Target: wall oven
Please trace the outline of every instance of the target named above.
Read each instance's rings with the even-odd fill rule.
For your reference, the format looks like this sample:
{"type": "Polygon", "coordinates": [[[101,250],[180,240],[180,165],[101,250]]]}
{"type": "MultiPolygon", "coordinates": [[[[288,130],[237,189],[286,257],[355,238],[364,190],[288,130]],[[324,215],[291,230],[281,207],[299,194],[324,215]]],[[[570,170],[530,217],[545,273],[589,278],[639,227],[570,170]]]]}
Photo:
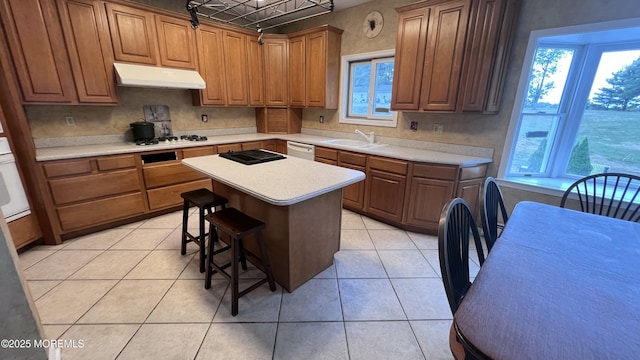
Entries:
{"type": "Polygon", "coordinates": [[[17,169],[14,156],[11,152],[7,137],[0,137],[0,207],[7,222],[9,222],[30,214],[29,204],[17,169]]]}

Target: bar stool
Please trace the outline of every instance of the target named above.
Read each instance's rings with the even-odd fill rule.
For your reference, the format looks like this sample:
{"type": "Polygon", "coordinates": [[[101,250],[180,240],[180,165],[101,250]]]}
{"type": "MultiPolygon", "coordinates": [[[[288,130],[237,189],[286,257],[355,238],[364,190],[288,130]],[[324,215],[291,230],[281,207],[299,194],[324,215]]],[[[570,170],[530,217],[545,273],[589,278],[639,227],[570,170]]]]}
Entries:
{"type": "Polygon", "coordinates": [[[200,261],[200,271],[202,274],[205,270],[205,260],[206,238],[211,232],[211,226],[207,234],[204,229],[205,221],[205,209],[209,215],[217,207],[224,209],[229,201],[224,197],[220,196],[205,188],[195,190],[182,193],[179,195],[184,199],[181,250],[182,255],[186,254],[186,247],[188,242],[193,242],[199,245],[200,261]],[[189,208],[193,204],[199,208],[199,235],[195,236],[188,232],[188,224],[189,208]]]}
{"type": "Polygon", "coordinates": [[[212,233],[208,251],[210,255],[206,262],[207,264],[205,282],[205,289],[211,288],[211,278],[214,273],[219,272],[232,283],[232,303],[231,314],[235,317],[238,313],[238,299],[268,281],[271,292],[276,290],[275,284],[261,230],[265,228],[264,223],[245,214],[234,208],[227,208],[204,216],[216,228],[212,233]],[[265,273],[266,277],[258,281],[244,290],[239,291],[239,279],[238,262],[242,260],[242,255],[248,257],[255,266],[265,273]],[[255,233],[260,251],[262,260],[250,252],[245,250],[242,243],[243,238],[255,233]],[[230,237],[230,245],[217,250],[213,249],[218,230],[230,237]],[[222,265],[215,264],[214,256],[226,250],[231,250],[232,256],[229,262],[222,265]],[[224,269],[231,266],[231,274],[227,273],[224,269]]]}

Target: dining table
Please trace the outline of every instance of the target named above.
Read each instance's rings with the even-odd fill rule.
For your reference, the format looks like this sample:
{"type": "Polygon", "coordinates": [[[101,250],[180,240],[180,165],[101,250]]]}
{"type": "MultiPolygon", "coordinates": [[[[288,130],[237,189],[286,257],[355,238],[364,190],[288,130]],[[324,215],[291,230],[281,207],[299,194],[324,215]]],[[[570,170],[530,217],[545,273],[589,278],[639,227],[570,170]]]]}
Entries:
{"type": "Polygon", "coordinates": [[[454,315],[453,326],[467,353],[493,359],[629,359],[640,357],[640,224],[540,203],[524,201],[517,204],[503,230],[454,315]]]}

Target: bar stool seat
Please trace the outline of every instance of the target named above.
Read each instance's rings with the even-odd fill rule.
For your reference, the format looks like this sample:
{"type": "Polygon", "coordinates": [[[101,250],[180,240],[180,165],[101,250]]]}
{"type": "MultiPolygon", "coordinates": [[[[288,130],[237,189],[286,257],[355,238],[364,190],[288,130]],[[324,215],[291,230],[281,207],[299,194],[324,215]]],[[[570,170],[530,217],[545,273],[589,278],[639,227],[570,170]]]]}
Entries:
{"type": "Polygon", "coordinates": [[[210,255],[206,262],[205,288],[210,289],[212,275],[217,272],[221,274],[231,282],[232,290],[232,300],[231,315],[236,316],[238,312],[238,299],[268,281],[271,292],[276,289],[262,233],[265,227],[264,223],[241,212],[234,208],[226,208],[204,216],[216,228],[211,233],[208,252],[210,255]],[[242,262],[245,256],[259,269],[265,273],[266,277],[258,281],[244,290],[239,291],[239,279],[238,262],[242,262]],[[243,239],[252,234],[256,235],[260,253],[260,258],[245,250],[243,244],[243,239]],[[218,250],[214,250],[215,239],[218,235],[218,231],[230,236],[229,245],[218,250]],[[231,249],[232,255],[230,262],[221,265],[215,264],[214,255],[231,249]],[[224,269],[231,266],[231,274],[227,273],[224,269]]]}
{"type": "Polygon", "coordinates": [[[204,227],[205,223],[205,209],[207,214],[211,214],[215,208],[219,207],[224,210],[228,201],[225,197],[220,196],[205,188],[195,190],[182,193],[179,195],[184,199],[183,212],[182,237],[181,244],[181,255],[186,254],[186,247],[188,242],[193,242],[199,245],[200,269],[201,274],[205,271],[205,262],[206,240],[211,231],[211,226],[206,233],[204,227]],[[189,208],[192,204],[199,208],[199,234],[196,236],[188,232],[188,224],[189,208]]]}

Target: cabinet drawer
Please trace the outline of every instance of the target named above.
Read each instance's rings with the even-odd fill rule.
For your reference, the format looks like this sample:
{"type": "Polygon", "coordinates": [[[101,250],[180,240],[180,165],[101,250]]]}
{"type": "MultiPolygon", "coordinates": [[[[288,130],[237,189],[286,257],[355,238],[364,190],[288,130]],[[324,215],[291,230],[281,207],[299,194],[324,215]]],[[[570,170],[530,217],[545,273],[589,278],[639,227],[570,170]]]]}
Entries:
{"type": "Polygon", "coordinates": [[[67,178],[50,180],[49,184],[54,201],[58,205],[119,194],[136,191],[140,191],[140,185],[137,172],[135,169],[105,173],[67,178]]]}
{"type": "Polygon", "coordinates": [[[184,149],[182,150],[183,158],[186,158],[202,156],[212,155],[216,154],[216,150],[215,146],[210,146],[208,147],[203,147],[184,149]]]}
{"type": "Polygon", "coordinates": [[[235,143],[237,144],[227,144],[219,145],[217,146],[218,152],[219,153],[225,153],[231,151],[241,151],[242,149],[242,145],[239,143],[235,143]]]}
{"type": "Polygon", "coordinates": [[[437,179],[452,180],[456,179],[458,167],[454,166],[441,165],[421,164],[414,164],[413,171],[413,177],[421,177],[437,179]]]}
{"type": "Polygon", "coordinates": [[[103,158],[98,158],[97,161],[98,166],[98,170],[103,171],[128,168],[136,167],[135,159],[133,155],[125,155],[123,156],[118,156],[103,158]]]}
{"type": "Polygon", "coordinates": [[[49,163],[45,163],[43,166],[46,176],[50,178],[68,175],[73,175],[88,174],[92,172],[91,165],[91,161],[88,159],[84,159],[80,160],[68,161],[49,163]]]}
{"type": "Polygon", "coordinates": [[[253,141],[255,142],[250,142],[242,143],[241,145],[241,149],[244,150],[262,149],[263,145],[262,141],[253,141]]]}
{"type": "Polygon", "coordinates": [[[107,198],[69,206],[59,207],[58,212],[61,227],[65,231],[87,227],[109,222],[114,220],[121,219],[143,213],[145,209],[141,192],[136,193],[107,198]]]}
{"type": "Polygon", "coordinates": [[[180,163],[172,163],[168,164],[156,165],[143,168],[145,183],[147,189],[186,182],[195,180],[205,178],[206,176],[180,163]]]}
{"type": "Polygon", "coordinates": [[[487,166],[486,164],[482,164],[484,165],[480,165],[471,167],[462,168],[460,174],[460,180],[466,180],[476,178],[484,178],[486,174],[487,166]]]}
{"type": "Polygon", "coordinates": [[[341,151],[339,153],[339,163],[349,164],[361,166],[365,166],[366,164],[366,160],[367,156],[366,155],[349,152],[341,151]]]}
{"type": "Polygon", "coordinates": [[[337,150],[319,147],[315,147],[315,154],[316,158],[320,158],[332,160],[337,161],[338,157],[338,152],[337,150]]]}
{"type": "Polygon", "coordinates": [[[183,200],[180,196],[181,193],[202,188],[212,190],[212,181],[208,179],[175,185],[149,190],[147,192],[149,207],[152,210],[174,206],[182,205],[183,200]]]}
{"type": "Polygon", "coordinates": [[[370,156],[368,161],[370,169],[375,169],[398,174],[406,175],[407,171],[408,164],[406,161],[370,156]]]}

